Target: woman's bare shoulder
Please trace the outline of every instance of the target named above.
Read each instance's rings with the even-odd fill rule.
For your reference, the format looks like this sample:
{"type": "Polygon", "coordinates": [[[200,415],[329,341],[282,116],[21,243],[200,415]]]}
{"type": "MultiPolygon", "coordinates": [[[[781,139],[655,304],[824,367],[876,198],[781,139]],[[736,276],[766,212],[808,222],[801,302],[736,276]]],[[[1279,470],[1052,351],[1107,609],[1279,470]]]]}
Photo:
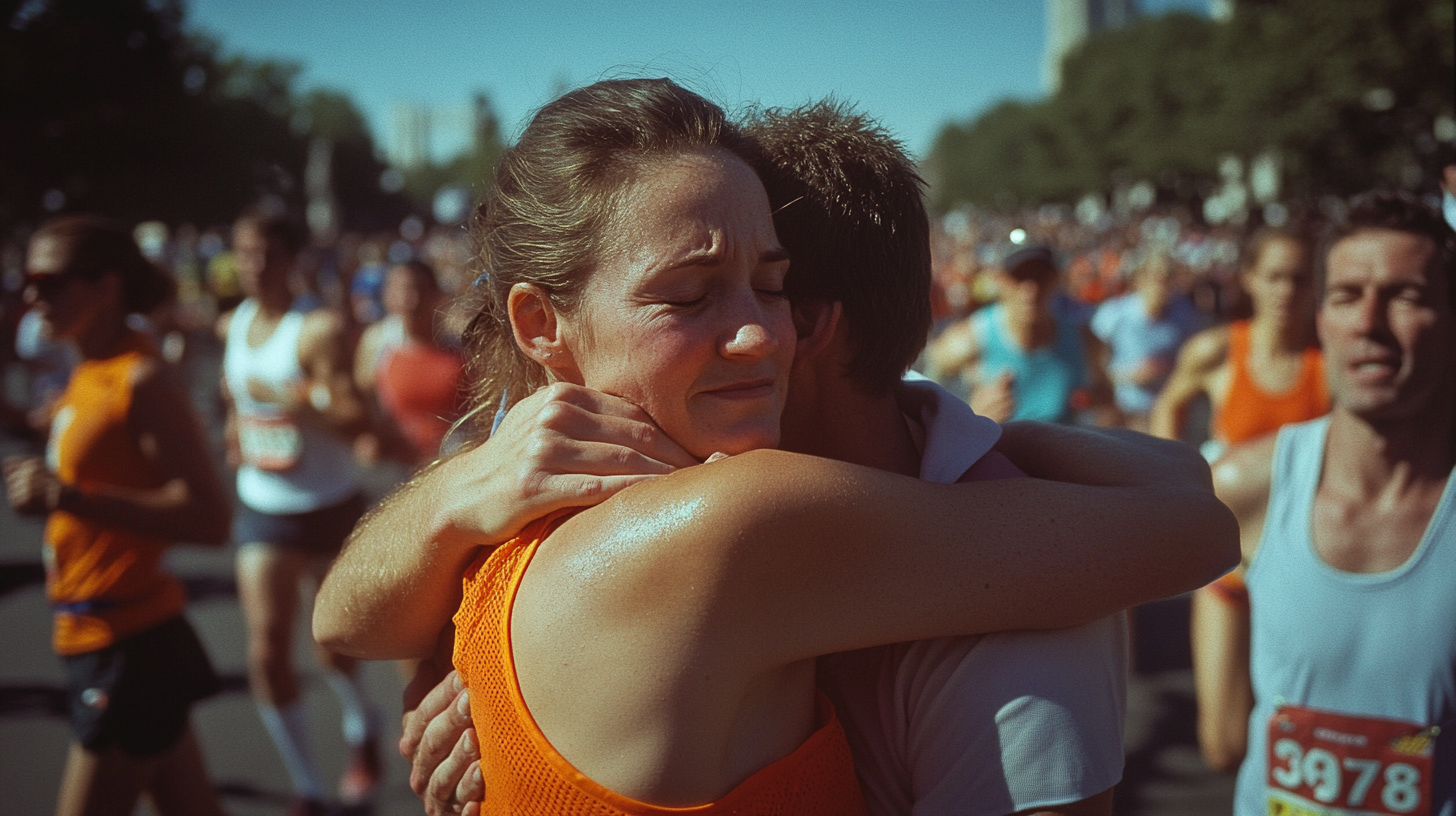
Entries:
{"type": "Polygon", "coordinates": [[[610,563],[619,586],[633,585],[624,579],[640,569],[643,579],[655,582],[670,576],[680,581],[717,568],[721,559],[787,525],[797,527],[817,508],[827,508],[863,497],[863,480],[878,472],[834,460],[773,450],[758,450],[710,464],[688,468],[632,486],[599,505],[580,512],[555,531],[536,559],[543,560],[542,571],[561,569],[577,577],[610,563]]]}
{"type": "Polygon", "coordinates": [[[758,450],[705,465],[687,468],[631,486],[599,505],[579,513],[561,527],[557,534],[593,539],[648,530],[657,535],[691,528],[696,534],[718,533],[717,525],[730,520],[749,522],[782,512],[829,487],[829,481],[851,469],[862,470],[854,466],[822,458],[773,450],[758,450]]]}

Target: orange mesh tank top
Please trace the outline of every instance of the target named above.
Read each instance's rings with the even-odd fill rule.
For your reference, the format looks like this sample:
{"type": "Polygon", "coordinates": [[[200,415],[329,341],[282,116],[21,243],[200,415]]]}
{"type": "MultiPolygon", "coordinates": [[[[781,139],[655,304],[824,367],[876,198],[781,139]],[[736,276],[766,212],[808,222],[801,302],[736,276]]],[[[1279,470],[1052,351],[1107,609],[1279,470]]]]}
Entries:
{"type": "Polygon", "coordinates": [[[1254,381],[1248,366],[1250,351],[1250,320],[1230,323],[1228,352],[1231,377],[1227,394],[1221,409],[1213,419],[1213,433],[1215,438],[1227,444],[1236,444],[1271,432],[1286,424],[1308,420],[1321,416],[1330,410],[1330,400],[1324,375],[1321,352],[1315,347],[1303,351],[1300,370],[1293,387],[1281,394],[1269,394],[1254,381]]]}
{"type": "Polygon", "coordinates": [[[537,546],[574,511],[560,511],[533,522],[517,538],[475,561],[464,578],[464,598],[455,618],[457,628],[454,662],[471,694],[472,717],[479,735],[490,735],[480,743],[480,764],[486,791],[481,814],[551,814],[555,816],[622,816],[630,814],[714,814],[823,816],[866,813],[844,733],[827,699],[819,695],[819,729],[792,753],[757,772],[716,802],[685,808],[658,807],[621,796],[591,781],[554,750],[527,710],[515,673],[510,636],[510,613],[519,584],[537,546]]]}
{"type": "MultiPolygon", "coordinates": [[[[50,513],[45,531],[48,594],[55,614],[53,645],[58,654],[71,655],[99,649],[182,613],[185,599],[181,584],[160,567],[167,541],[98,524],[63,511],[50,513]]],[[[47,452],[48,465],[62,483],[82,489],[101,484],[145,489],[159,487],[163,480],[140,450],[127,427],[135,368],[154,354],[149,339],[135,331],[126,339],[124,350],[112,358],[84,361],[78,366],[58,404],[47,452]]]]}

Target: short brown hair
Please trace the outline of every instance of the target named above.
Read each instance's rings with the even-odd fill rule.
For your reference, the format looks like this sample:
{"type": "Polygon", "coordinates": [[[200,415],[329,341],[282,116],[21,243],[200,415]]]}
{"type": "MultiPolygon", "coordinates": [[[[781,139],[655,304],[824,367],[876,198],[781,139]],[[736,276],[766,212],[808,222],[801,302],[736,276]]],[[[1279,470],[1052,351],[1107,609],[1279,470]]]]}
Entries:
{"type": "Polygon", "coordinates": [[[1334,223],[1323,254],[1326,258],[1335,244],[1344,239],[1368,230],[1382,229],[1409,233],[1430,238],[1435,246],[1430,259],[1429,271],[1445,277],[1448,299],[1452,307],[1456,311],[1456,234],[1438,211],[1408,193],[1378,190],[1362,194],[1352,199],[1343,217],[1334,223]]]}
{"type": "Polygon", "coordinates": [[[770,109],[751,116],[745,130],[758,141],[764,157],[759,172],[769,194],[777,233],[792,260],[785,288],[791,299],[842,303],[849,332],[851,354],[847,374],[869,393],[879,395],[890,391],[924,348],[931,326],[931,263],[928,219],[922,196],[923,181],[900,143],[871,119],[843,103],[830,99],[791,110],[770,109]]]}

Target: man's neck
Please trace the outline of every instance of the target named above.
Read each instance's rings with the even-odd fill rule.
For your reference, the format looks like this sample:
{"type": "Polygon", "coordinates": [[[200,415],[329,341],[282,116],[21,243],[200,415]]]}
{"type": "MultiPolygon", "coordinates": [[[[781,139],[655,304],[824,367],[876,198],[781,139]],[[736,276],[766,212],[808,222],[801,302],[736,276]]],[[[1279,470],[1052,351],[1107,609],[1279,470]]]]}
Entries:
{"type": "Polygon", "coordinates": [[[812,410],[800,405],[798,412],[799,422],[786,417],[783,437],[785,449],[810,454],[915,477],[919,476],[921,454],[907,426],[893,393],[878,397],[866,394],[855,385],[846,381],[821,394],[823,398],[816,400],[812,410]]]}
{"type": "Polygon", "coordinates": [[[1056,319],[1048,308],[1039,308],[1029,314],[1019,312],[1014,314],[1008,309],[1005,313],[1005,327],[1013,343],[1023,351],[1028,352],[1052,344],[1056,329],[1056,319]]]}
{"type": "Polygon", "coordinates": [[[1323,485],[1360,500],[1376,502],[1394,501],[1411,489],[1419,490],[1444,483],[1456,462],[1456,429],[1452,422],[1452,400],[1436,400],[1445,406],[1445,411],[1427,411],[1430,416],[1389,422],[1372,421],[1355,415],[1337,406],[1332,412],[1321,481],[1323,485]]]}
{"type": "Polygon", "coordinates": [[[1162,318],[1166,310],[1169,301],[1165,298],[1159,297],[1155,297],[1145,292],[1139,292],[1138,295],[1145,313],[1149,320],[1156,321],[1162,318]]]}

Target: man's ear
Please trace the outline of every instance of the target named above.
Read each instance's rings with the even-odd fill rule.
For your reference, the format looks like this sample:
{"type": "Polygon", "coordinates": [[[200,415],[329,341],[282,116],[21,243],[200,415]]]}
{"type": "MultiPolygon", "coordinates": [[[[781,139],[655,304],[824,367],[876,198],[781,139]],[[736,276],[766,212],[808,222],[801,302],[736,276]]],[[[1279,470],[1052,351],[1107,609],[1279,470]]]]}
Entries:
{"type": "Polygon", "coordinates": [[[526,356],[545,368],[553,380],[583,384],[575,363],[574,356],[563,335],[563,327],[557,307],[544,290],[535,284],[516,283],[507,296],[507,310],[515,342],[526,356]]]}
{"type": "Polygon", "coordinates": [[[842,319],[843,307],[840,301],[812,301],[792,306],[792,315],[797,335],[796,362],[810,359],[821,354],[833,339],[842,319]]]}

